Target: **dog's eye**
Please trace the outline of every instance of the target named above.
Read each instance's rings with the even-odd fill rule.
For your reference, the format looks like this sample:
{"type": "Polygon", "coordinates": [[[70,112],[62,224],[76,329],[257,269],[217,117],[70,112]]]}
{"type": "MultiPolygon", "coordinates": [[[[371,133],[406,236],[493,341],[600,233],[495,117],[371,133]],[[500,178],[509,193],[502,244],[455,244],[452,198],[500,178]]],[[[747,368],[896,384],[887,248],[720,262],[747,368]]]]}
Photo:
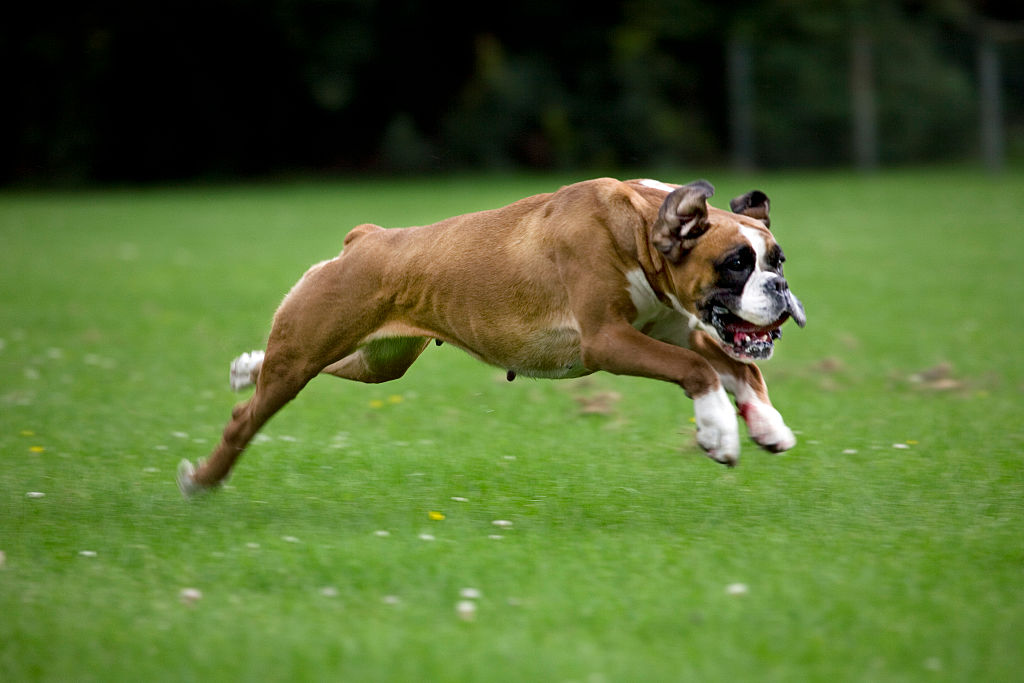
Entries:
{"type": "Polygon", "coordinates": [[[753,263],[753,252],[749,250],[741,250],[728,257],[722,264],[723,269],[734,271],[743,271],[752,267],[753,263]]]}
{"type": "Polygon", "coordinates": [[[769,267],[775,270],[780,270],[787,259],[781,249],[777,249],[770,253],[768,260],[769,267]]]}

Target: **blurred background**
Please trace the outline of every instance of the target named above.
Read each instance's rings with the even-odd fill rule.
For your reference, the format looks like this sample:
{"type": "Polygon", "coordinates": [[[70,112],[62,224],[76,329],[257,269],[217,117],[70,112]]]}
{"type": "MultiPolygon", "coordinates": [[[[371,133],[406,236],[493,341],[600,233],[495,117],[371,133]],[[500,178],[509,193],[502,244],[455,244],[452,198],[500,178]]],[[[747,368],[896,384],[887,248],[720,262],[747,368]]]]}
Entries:
{"type": "Polygon", "coordinates": [[[0,184],[11,186],[218,180],[329,173],[413,173],[491,169],[558,169],[716,165],[739,168],[852,167],[867,170],[885,166],[941,162],[978,164],[996,171],[1024,155],[1024,4],[1017,0],[760,0],[725,2],[690,0],[625,0],[614,2],[523,0],[513,3],[419,2],[415,0],[192,0],[146,2],[110,0],[63,4],[17,3],[7,9],[0,30],[0,57],[4,66],[4,125],[0,126],[0,184]]]}

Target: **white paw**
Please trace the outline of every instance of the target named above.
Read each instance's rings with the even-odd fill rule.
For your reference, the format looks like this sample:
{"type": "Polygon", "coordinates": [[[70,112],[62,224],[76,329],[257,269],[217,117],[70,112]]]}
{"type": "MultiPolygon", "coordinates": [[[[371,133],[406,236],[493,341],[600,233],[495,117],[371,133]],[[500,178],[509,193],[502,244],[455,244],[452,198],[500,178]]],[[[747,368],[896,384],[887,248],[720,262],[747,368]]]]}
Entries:
{"type": "Polygon", "coordinates": [[[793,433],[785,423],[780,413],[771,405],[758,401],[751,401],[740,404],[739,409],[748,426],[748,431],[751,437],[756,443],[769,452],[778,453],[791,449],[796,443],[796,439],[793,433]]]}
{"type": "Polygon", "coordinates": [[[192,497],[206,488],[197,483],[194,479],[195,468],[191,462],[187,460],[181,460],[177,469],[177,484],[183,496],[187,499],[192,497]]]}
{"type": "Polygon", "coordinates": [[[697,429],[697,442],[709,457],[730,467],[735,466],[739,459],[740,445],[738,427],[735,411],[724,389],[720,387],[715,390],[694,399],[694,406],[697,429]]]}
{"type": "Polygon", "coordinates": [[[265,353],[261,350],[254,351],[242,354],[231,363],[229,380],[232,390],[238,391],[254,385],[263,362],[265,353]]]}

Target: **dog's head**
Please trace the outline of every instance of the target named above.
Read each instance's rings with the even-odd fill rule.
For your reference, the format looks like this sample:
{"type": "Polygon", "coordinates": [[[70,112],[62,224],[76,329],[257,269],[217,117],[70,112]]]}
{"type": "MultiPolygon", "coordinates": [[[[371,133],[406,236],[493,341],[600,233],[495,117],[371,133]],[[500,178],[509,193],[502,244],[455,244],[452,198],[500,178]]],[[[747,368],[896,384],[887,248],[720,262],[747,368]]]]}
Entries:
{"type": "Polygon", "coordinates": [[[696,324],[715,339],[730,356],[745,362],[768,359],[772,354],[775,340],[781,336],[781,327],[790,317],[802,328],[806,322],[803,306],[790,290],[783,273],[784,254],[769,230],[769,199],[763,192],[756,190],[730,201],[731,212],[709,207],[706,200],[715,192],[710,183],[700,180],[671,191],[664,200],[651,231],[651,243],[666,259],[677,306],[681,306],[696,324]]]}

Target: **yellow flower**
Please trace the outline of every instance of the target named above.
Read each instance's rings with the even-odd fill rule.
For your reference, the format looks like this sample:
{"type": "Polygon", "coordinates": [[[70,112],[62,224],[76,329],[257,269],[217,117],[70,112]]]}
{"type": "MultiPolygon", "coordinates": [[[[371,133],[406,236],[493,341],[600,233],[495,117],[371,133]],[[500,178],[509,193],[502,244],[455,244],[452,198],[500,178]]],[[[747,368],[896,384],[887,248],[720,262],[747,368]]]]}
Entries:
{"type": "Polygon", "coordinates": [[[429,511],[428,516],[431,520],[436,521],[440,521],[445,519],[445,515],[441,512],[437,511],[429,511]]]}
{"type": "Polygon", "coordinates": [[[384,406],[384,402],[378,399],[374,399],[369,402],[369,407],[376,409],[382,408],[384,406]]]}
{"type": "Polygon", "coordinates": [[[41,453],[45,451],[45,447],[41,446],[31,446],[29,450],[33,453],[41,453]]]}
{"type": "Polygon", "coordinates": [[[392,395],[388,397],[388,403],[395,404],[401,403],[405,399],[400,395],[392,395]]]}
{"type": "Polygon", "coordinates": [[[915,445],[919,444],[919,441],[913,439],[909,439],[905,442],[909,445],[915,445]]]}

